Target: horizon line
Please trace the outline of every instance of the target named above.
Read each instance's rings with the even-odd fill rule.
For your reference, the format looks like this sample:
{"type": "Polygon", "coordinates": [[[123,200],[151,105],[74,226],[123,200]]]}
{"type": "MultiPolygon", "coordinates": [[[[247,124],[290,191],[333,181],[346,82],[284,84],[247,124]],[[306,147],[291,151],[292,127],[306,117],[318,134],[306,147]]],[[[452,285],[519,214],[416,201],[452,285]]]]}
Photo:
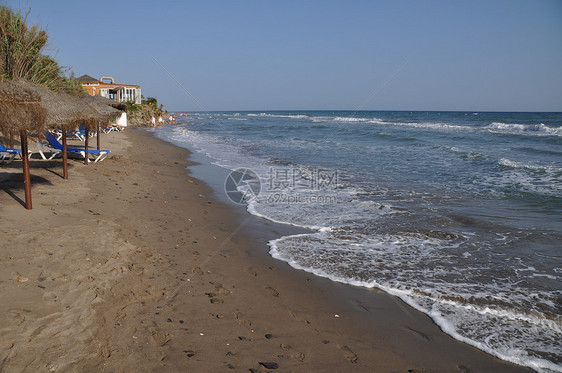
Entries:
{"type": "Polygon", "coordinates": [[[343,109],[247,109],[243,110],[239,109],[235,110],[175,110],[170,109],[166,112],[300,112],[298,111],[307,112],[337,111],[344,112],[435,112],[464,113],[530,113],[553,114],[562,114],[562,111],[529,111],[521,110],[523,111],[503,110],[430,110],[408,110],[400,109],[396,110],[390,109],[373,109],[365,110],[343,109]]]}

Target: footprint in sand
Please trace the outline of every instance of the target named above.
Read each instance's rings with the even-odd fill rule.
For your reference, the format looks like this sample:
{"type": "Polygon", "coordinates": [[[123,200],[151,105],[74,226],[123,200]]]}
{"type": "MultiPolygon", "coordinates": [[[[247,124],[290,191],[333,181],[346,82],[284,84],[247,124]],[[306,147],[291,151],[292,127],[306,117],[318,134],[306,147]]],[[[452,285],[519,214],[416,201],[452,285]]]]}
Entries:
{"type": "Polygon", "coordinates": [[[102,357],[107,358],[111,357],[111,353],[112,353],[108,346],[103,346],[99,348],[98,355],[102,357]]]}
{"type": "Polygon", "coordinates": [[[357,363],[358,357],[350,348],[344,345],[338,344],[337,347],[344,352],[344,355],[348,361],[349,360],[352,363],[357,363]]]}
{"type": "Polygon", "coordinates": [[[294,311],[290,310],[289,311],[289,312],[292,318],[297,321],[307,323],[305,324],[310,324],[310,321],[302,317],[297,315],[294,311]]]}
{"type": "Polygon", "coordinates": [[[157,351],[153,353],[151,357],[153,357],[151,358],[158,361],[162,361],[166,358],[166,354],[162,351],[157,351]]]}
{"type": "Polygon", "coordinates": [[[229,295],[231,292],[220,284],[215,284],[214,286],[217,291],[221,294],[225,296],[229,295]]]}
{"type": "Polygon", "coordinates": [[[151,341],[154,345],[158,346],[162,346],[169,342],[171,340],[170,335],[161,330],[152,330],[151,335],[151,341]]]}
{"type": "Polygon", "coordinates": [[[239,324],[244,325],[248,327],[252,326],[252,322],[250,320],[246,319],[244,319],[242,314],[238,311],[236,311],[233,313],[235,318],[239,324]]]}
{"type": "Polygon", "coordinates": [[[289,353],[291,358],[302,362],[304,361],[305,357],[304,353],[302,353],[298,351],[291,346],[286,344],[280,344],[280,346],[281,348],[289,353]]]}
{"type": "Polygon", "coordinates": [[[266,288],[270,293],[272,295],[276,297],[280,296],[279,295],[279,292],[275,290],[275,289],[270,286],[267,286],[266,288]]]}
{"type": "Polygon", "coordinates": [[[18,326],[22,324],[25,320],[26,319],[24,315],[23,314],[24,310],[17,310],[13,309],[15,310],[9,310],[8,313],[9,318],[11,319],[14,324],[18,326]]]}
{"type": "Polygon", "coordinates": [[[54,302],[56,301],[58,297],[57,296],[54,292],[45,292],[42,296],[43,301],[48,302],[54,302]]]}
{"type": "Polygon", "coordinates": [[[10,341],[0,341],[0,351],[6,351],[12,349],[14,346],[15,345],[14,342],[10,341]]]}

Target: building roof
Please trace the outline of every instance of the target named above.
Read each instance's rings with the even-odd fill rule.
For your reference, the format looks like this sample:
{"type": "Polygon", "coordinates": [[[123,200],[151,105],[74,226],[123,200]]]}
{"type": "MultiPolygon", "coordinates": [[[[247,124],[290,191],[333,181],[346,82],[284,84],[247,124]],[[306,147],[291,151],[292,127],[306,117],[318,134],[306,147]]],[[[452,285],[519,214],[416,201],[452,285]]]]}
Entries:
{"type": "MultiPolygon", "coordinates": [[[[104,77],[101,79],[97,79],[92,77],[88,75],[83,75],[76,79],[82,84],[89,83],[97,83],[101,86],[110,87],[131,87],[140,88],[140,86],[139,85],[131,84],[114,83],[109,83],[103,82],[104,77]]],[[[112,77],[111,79],[114,81],[112,77]]]]}
{"type": "Polygon", "coordinates": [[[99,80],[90,76],[85,74],[77,78],[77,79],[80,83],[95,82],[99,82],[99,80]]]}

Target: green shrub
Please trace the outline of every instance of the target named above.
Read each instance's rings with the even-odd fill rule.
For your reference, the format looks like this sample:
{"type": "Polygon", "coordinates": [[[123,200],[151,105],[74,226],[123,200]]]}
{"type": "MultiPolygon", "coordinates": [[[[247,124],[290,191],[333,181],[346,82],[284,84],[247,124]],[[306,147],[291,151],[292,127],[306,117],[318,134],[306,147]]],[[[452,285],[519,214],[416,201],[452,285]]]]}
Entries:
{"type": "Polygon", "coordinates": [[[36,25],[28,26],[27,21],[29,10],[25,15],[20,12],[16,13],[6,6],[0,6],[0,75],[5,79],[23,78],[31,82],[45,87],[54,91],[61,91],[76,94],[82,91],[80,86],[73,76],[66,78],[61,68],[53,58],[44,53],[48,43],[48,36],[45,30],[36,25]]]}

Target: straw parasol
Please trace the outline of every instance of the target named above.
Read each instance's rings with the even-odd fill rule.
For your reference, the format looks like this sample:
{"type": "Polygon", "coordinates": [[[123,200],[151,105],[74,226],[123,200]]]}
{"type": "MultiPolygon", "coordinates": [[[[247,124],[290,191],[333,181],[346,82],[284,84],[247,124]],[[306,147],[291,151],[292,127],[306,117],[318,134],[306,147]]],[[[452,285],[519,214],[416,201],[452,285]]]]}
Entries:
{"type": "Polygon", "coordinates": [[[91,96],[87,94],[84,94],[80,96],[81,98],[87,100],[87,102],[95,102],[95,105],[100,105],[109,106],[112,108],[122,111],[127,111],[127,104],[124,102],[119,102],[99,95],[91,96]]]}
{"type": "MultiPolygon", "coordinates": [[[[35,85],[22,79],[16,79],[14,84],[19,84],[40,96],[42,105],[46,108],[46,126],[53,128],[58,127],[62,128],[63,158],[63,175],[64,179],[68,179],[68,173],[66,145],[66,131],[83,124],[88,132],[90,128],[94,127],[102,117],[93,109],[78,98],[64,93],[56,93],[44,88],[35,85]]],[[[88,164],[88,136],[86,136],[85,149],[85,164],[88,164]]]]}
{"type": "MultiPolygon", "coordinates": [[[[100,115],[87,105],[85,105],[79,98],[63,93],[56,93],[49,90],[33,84],[23,79],[13,79],[10,84],[17,85],[37,95],[41,98],[41,105],[45,108],[46,112],[45,126],[50,128],[61,127],[63,136],[62,138],[63,148],[63,175],[64,179],[68,179],[68,174],[66,136],[66,131],[79,125],[84,124],[87,130],[97,124],[101,118],[100,115]]],[[[85,149],[86,155],[84,163],[88,164],[88,144],[86,140],[85,149]]]]}
{"type": "Polygon", "coordinates": [[[88,127],[93,127],[100,118],[99,114],[82,102],[77,98],[64,93],[57,93],[31,83],[23,79],[15,79],[10,82],[19,86],[39,96],[41,100],[41,104],[46,110],[46,114],[45,125],[50,128],[59,127],[67,129],[73,128],[84,123],[88,127]]]}
{"type": "Polygon", "coordinates": [[[97,112],[100,118],[101,118],[96,127],[97,137],[97,149],[100,150],[101,149],[100,138],[100,122],[106,123],[114,120],[121,115],[121,111],[113,107],[122,104],[117,102],[98,95],[92,96],[85,94],[80,96],[80,99],[84,102],[96,112],[97,112]]]}
{"type": "Polygon", "coordinates": [[[0,131],[5,132],[12,130],[35,130],[39,131],[45,128],[46,111],[41,104],[41,97],[36,93],[13,81],[0,82],[0,131]]]}
{"type": "Polygon", "coordinates": [[[28,155],[27,132],[29,130],[41,131],[45,127],[46,112],[45,108],[41,105],[41,97],[36,93],[13,81],[9,81],[0,83],[0,130],[4,133],[16,130],[20,132],[21,147],[22,153],[22,164],[24,179],[25,203],[27,209],[32,209],[30,177],[28,155]]]}
{"type": "Polygon", "coordinates": [[[110,121],[118,117],[122,112],[111,105],[116,102],[98,95],[94,96],[87,95],[81,95],[80,98],[83,101],[93,109],[106,121],[110,121]]]}

